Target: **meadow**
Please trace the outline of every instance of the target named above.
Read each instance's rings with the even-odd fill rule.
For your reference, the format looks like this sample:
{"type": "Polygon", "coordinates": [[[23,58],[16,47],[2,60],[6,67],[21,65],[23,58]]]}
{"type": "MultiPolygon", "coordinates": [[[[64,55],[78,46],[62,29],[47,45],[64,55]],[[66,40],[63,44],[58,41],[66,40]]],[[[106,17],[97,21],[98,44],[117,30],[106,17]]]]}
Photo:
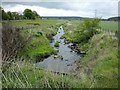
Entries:
{"type": "Polygon", "coordinates": [[[10,21],[13,26],[21,29],[20,31],[23,38],[25,39],[30,37],[30,38],[27,45],[25,47],[20,53],[19,55],[26,57],[26,59],[30,59],[32,61],[39,61],[39,57],[40,58],[44,59],[42,58],[47,57],[52,54],[56,53],[56,51],[51,47],[49,43],[51,39],[52,40],[53,38],[52,37],[56,34],[57,30],[57,29],[61,23],[61,21],[60,20],[56,21],[58,20],[20,20],[16,21],[10,21]]]}
{"type": "Polygon", "coordinates": [[[118,86],[118,57],[117,59],[118,53],[118,38],[114,35],[116,34],[109,34],[108,30],[114,33],[118,29],[117,26],[117,22],[113,22],[103,21],[100,22],[101,29],[100,33],[95,34],[90,38],[88,42],[85,42],[81,43],[76,41],[76,39],[80,39],[79,38],[76,33],[80,30],[82,21],[75,20],[51,20],[44,19],[40,20],[26,20],[10,21],[11,24],[15,27],[20,28],[20,32],[21,36],[25,39],[29,37],[31,37],[30,38],[24,49],[20,51],[19,55],[25,57],[16,59],[16,61],[11,63],[11,65],[2,75],[2,84],[3,88],[71,88],[117,88],[118,86]],[[64,26],[65,33],[62,38],[64,38],[70,42],[72,42],[76,43],[78,48],[80,51],[84,51],[86,54],[77,62],[78,68],[77,68],[75,73],[74,74],[66,75],[61,74],[53,73],[45,69],[37,68],[35,65],[34,61],[41,58],[41,59],[52,54],[55,54],[56,52],[50,45],[49,43],[52,38],[56,33],[60,25],[64,26]]]}
{"type": "MultiPolygon", "coordinates": [[[[73,21],[75,22],[67,22],[70,24],[67,24],[64,26],[65,30],[66,33],[63,36],[67,41],[77,43],[77,46],[80,51],[86,53],[83,58],[82,57],[78,63],[77,61],[78,65],[78,72],[76,72],[78,77],[79,77],[83,80],[79,80],[85,82],[85,85],[90,85],[91,88],[96,87],[105,87],[103,88],[110,87],[117,87],[118,85],[117,81],[118,81],[118,61],[118,43],[118,39],[115,35],[115,32],[118,27],[117,26],[117,22],[115,22],[101,21],[100,24],[101,28],[100,31],[98,30],[99,33],[94,35],[91,38],[87,43],[85,42],[78,42],[79,39],[77,38],[79,37],[78,34],[80,31],[80,24],[78,24],[78,22],[73,21]],[[70,29],[70,28],[74,28],[75,29],[70,29]],[[104,31],[103,29],[104,27],[104,31]],[[109,31],[108,29],[109,27],[109,31]],[[112,31],[112,35],[111,33],[112,31]],[[115,29],[112,29],[113,28],[115,29]]],[[[80,23],[82,23],[81,21],[80,23]]]]}
{"type": "Polygon", "coordinates": [[[102,21],[100,24],[100,25],[103,30],[114,31],[112,32],[117,31],[118,31],[118,22],[116,21],[102,21]]]}
{"type": "MultiPolygon", "coordinates": [[[[114,31],[112,32],[117,31],[118,31],[118,23],[119,25],[118,21],[101,21],[100,24],[101,29],[103,30],[110,31],[114,31]]],[[[78,20],[72,20],[68,21],[71,25],[74,24],[74,26],[79,25],[84,21],[80,20],[82,21],[78,20]]]]}

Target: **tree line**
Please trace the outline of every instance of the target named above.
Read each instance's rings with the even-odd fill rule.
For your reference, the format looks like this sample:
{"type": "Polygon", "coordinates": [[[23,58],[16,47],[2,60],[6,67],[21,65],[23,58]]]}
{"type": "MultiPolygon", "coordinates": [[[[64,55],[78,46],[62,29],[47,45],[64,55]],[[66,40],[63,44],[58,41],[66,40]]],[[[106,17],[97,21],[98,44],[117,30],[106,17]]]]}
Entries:
{"type": "Polygon", "coordinates": [[[18,12],[9,12],[11,11],[5,12],[4,10],[1,6],[0,8],[1,12],[0,11],[0,15],[2,15],[1,18],[2,16],[2,20],[15,20],[28,19],[34,19],[32,20],[39,18],[41,18],[39,14],[35,11],[33,11],[30,9],[25,9],[22,14],[18,12]],[[2,13],[3,14],[1,14],[1,13],[2,13]]]}

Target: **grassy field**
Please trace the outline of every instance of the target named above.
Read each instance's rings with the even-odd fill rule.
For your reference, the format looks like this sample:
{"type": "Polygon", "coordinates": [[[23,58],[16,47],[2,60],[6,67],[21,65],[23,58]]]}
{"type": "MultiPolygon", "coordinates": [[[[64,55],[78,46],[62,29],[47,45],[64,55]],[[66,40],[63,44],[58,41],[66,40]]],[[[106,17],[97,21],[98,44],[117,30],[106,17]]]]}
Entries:
{"type": "Polygon", "coordinates": [[[97,88],[101,87],[105,88],[110,87],[118,87],[118,58],[117,59],[118,53],[118,49],[117,44],[118,46],[118,39],[113,35],[108,34],[110,33],[106,34],[108,33],[100,33],[102,34],[95,35],[92,37],[88,45],[89,45],[87,53],[79,62],[79,65],[77,65],[81,68],[79,68],[79,72],[83,73],[83,75],[79,74],[79,75],[81,75],[79,76],[85,78],[82,80],[87,79],[87,81],[93,83],[93,86],[90,87],[97,87],[97,88]],[[83,70],[83,72],[80,71],[83,70]]]}
{"type": "Polygon", "coordinates": [[[28,42],[24,49],[21,51],[19,55],[23,56],[27,59],[34,61],[37,61],[35,60],[39,61],[42,60],[40,59],[55,53],[56,52],[51,46],[50,47],[49,40],[53,39],[53,37],[56,33],[58,29],[59,25],[63,24],[62,23],[62,21],[60,20],[49,20],[43,19],[45,20],[40,19],[42,20],[26,20],[10,21],[10,22],[14,27],[23,28],[20,30],[22,37],[23,35],[24,40],[25,39],[29,38],[28,42]]]}
{"type": "MultiPolygon", "coordinates": [[[[3,87],[7,87],[31,88],[71,88],[114,88],[118,87],[118,79],[117,81],[118,75],[118,62],[117,55],[118,57],[117,48],[118,41],[117,38],[113,35],[112,35],[102,32],[102,33],[94,35],[90,40],[88,44],[89,45],[87,48],[87,53],[83,58],[82,57],[78,63],[77,61],[78,67],[78,68],[75,73],[75,75],[59,75],[55,73],[52,73],[44,69],[36,68],[34,64],[24,61],[19,60],[19,62],[13,63],[12,67],[9,67],[5,73],[1,75],[3,75],[2,81],[3,87]]],[[[79,43],[79,45],[81,49],[81,45],[79,43]]]]}
{"type": "Polygon", "coordinates": [[[100,24],[100,25],[102,28],[102,29],[106,30],[113,31],[113,32],[118,30],[118,22],[112,21],[102,21],[100,24]]]}
{"type": "MultiPolygon", "coordinates": [[[[81,59],[78,63],[79,68],[77,74],[79,78],[80,76],[82,80],[79,81],[85,81],[85,84],[91,87],[91,88],[98,87],[96,88],[102,87],[106,88],[107,87],[117,87],[118,85],[118,66],[118,57],[117,59],[118,53],[118,49],[117,44],[118,46],[118,40],[115,34],[110,34],[107,30],[108,27],[109,29],[111,25],[108,24],[110,23],[112,24],[113,22],[101,22],[104,26],[101,27],[106,27],[106,32],[102,31],[98,34],[94,35],[89,41],[88,43],[77,43],[77,45],[79,48],[79,50],[83,52],[83,51],[86,52],[85,56],[82,58],[81,59]]],[[[76,42],[77,37],[77,26],[75,29],[76,23],[73,23],[73,25],[66,25],[65,28],[66,30],[64,35],[62,36],[64,37],[71,42],[76,42]],[[68,29],[73,26],[74,26],[74,29],[72,30],[68,29]]],[[[116,29],[112,30],[113,29],[109,30],[115,32],[116,29]]],[[[114,21],[114,28],[115,27],[116,23],[114,21]]]]}
{"type": "MultiPolygon", "coordinates": [[[[74,26],[78,25],[83,21],[77,20],[64,20],[66,21],[62,20],[56,20],[48,19],[50,20],[44,19],[43,20],[41,19],[39,20],[21,20],[11,21],[10,23],[15,26],[18,27],[24,27],[29,26],[34,24],[42,26],[48,26],[48,27],[57,24],[55,23],[59,24],[65,22],[65,24],[68,23],[70,25],[74,25],[74,26]]],[[[118,29],[118,22],[112,21],[101,21],[100,25],[103,30],[106,30],[109,31],[107,30],[112,31],[117,31],[118,29]]]]}
{"type": "MultiPolygon", "coordinates": [[[[118,30],[118,22],[116,21],[117,22],[113,21],[101,21],[100,24],[101,29],[103,30],[110,31],[114,32],[118,30]]],[[[73,24],[74,27],[79,25],[84,21],[76,20],[72,20],[67,22],[68,24],[68,25],[72,26],[73,24]]]]}
{"type": "MultiPolygon", "coordinates": [[[[22,50],[20,54],[26,57],[24,60],[20,58],[11,64],[11,67],[8,67],[6,71],[2,73],[2,86],[8,88],[60,88],[117,88],[118,86],[118,57],[117,59],[118,53],[118,40],[114,34],[111,34],[107,32],[100,32],[99,34],[95,34],[92,38],[91,37],[88,43],[80,44],[82,43],[77,43],[78,48],[81,50],[85,51],[86,53],[77,63],[78,67],[75,72],[74,75],[66,75],[53,73],[44,69],[37,68],[34,63],[29,62],[31,59],[34,60],[38,58],[39,59],[43,57],[45,57],[45,55],[49,55],[54,53],[54,49],[49,45],[49,37],[51,37],[56,34],[57,30],[57,27],[62,24],[63,24],[65,30],[65,34],[64,36],[67,40],[75,42],[74,41],[76,40],[77,36],[76,37],[76,32],[79,28],[78,24],[79,25],[82,21],[67,21],[47,20],[40,20],[42,21],[36,20],[37,21],[31,20],[24,21],[26,20],[22,21],[11,21],[11,23],[15,26],[19,27],[34,26],[33,28],[29,28],[21,30],[21,34],[25,39],[29,36],[31,37],[28,43],[24,49],[22,50]]],[[[109,27],[108,24],[104,24],[103,22],[100,22],[106,26],[102,26],[104,27],[109,27]]],[[[110,29],[114,31],[116,30],[114,29],[110,29]]]]}
{"type": "Polygon", "coordinates": [[[19,60],[19,62],[13,64],[12,67],[8,68],[6,72],[3,74],[2,75],[3,79],[2,77],[2,87],[5,88],[9,88],[7,87],[12,88],[46,88],[50,89],[55,88],[70,88],[68,89],[77,88],[86,88],[89,86],[83,82],[85,81],[81,81],[73,76],[74,75],[58,75],[57,73],[53,73],[47,70],[43,69],[37,68],[32,64],[28,62],[24,62],[19,60]]]}
{"type": "Polygon", "coordinates": [[[28,25],[32,25],[35,24],[43,26],[43,25],[50,26],[55,25],[57,23],[63,22],[60,20],[56,20],[48,19],[50,20],[44,19],[40,19],[36,20],[18,20],[14,21],[14,20],[9,22],[13,23],[11,24],[16,26],[19,27],[23,27],[28,25]]]}

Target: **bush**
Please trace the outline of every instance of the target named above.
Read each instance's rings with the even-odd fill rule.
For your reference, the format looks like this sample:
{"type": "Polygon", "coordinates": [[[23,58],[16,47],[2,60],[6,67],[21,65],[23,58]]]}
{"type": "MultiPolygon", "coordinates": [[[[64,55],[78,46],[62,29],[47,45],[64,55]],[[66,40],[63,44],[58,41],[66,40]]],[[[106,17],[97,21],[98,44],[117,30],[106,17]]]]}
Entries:
{"type": "Polygon", "coordinates": [[[14,61],[13,59],[17,57],[19,52],[20,52],[20,51],[25,45],[27,43],[26,40],[25,41],[21,35],[20,36],[20,32],[19,28],[16,28],[12,26],[8,23],[3,23],[2,32],[2,55],[3,65],[2,63],[3,67],[6,66],[10,65],[10,63],[14,61]]]}
{"type": "Polygon", "coordinates": [[[40,37],[42,34],[43,36],[42,32],[38,32],[33,35],[36,37],[40,37]]]}
{"type": "Polygon", "coordinates": [[[57,40],[54,45],[55,47],[59,47],[59,42],[57,40]]]}
{"type": "Polygon", "coordinates": [[[99,26],[100,19],[96,18],[95,18],[91,20],[89,19],[90,20],[86,20],[82,23],[80,23],[82,24],[77,27],[80,28],[80,30],[78,30],[75,32],[74,32],[76,35],[75,34],[76,40],[78,43],[81,42],[88,42],[89,40],[93,35],[98,33],[97,28],[98,30],[99,26]],[[81,27],[79,27],[79,26],[80,26],[81,27]]]}

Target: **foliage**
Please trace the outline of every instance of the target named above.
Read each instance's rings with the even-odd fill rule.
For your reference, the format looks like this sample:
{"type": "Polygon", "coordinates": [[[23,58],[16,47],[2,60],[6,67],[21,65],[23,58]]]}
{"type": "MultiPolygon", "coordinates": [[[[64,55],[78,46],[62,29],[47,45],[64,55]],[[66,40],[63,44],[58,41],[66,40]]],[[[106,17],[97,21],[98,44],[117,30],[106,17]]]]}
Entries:
{"type": "Polygon", "coordinates": [[[25,9],[23,13],[24,14],[24,18],[27,19],[32,19],[39,18],[39,16],[36,11],[33,11],[29,9],[25,9]]]}
{"type": "Polygon", "coordinates": [[[41,33],[43,32],[38,32],[34,34],[34,36],[39,37],[44,34],[41,33]]]}
{"type": "Polygon", "coordinates": [[[102,33],[100,34],[94,35],[91,39],[89,43],[89,45],[87,53],[79,62],[79,66],[80,68],[79,70],[80,72],[82,68],[84,71],[84,78],[90,77],[87,80],[91,82],[92,81],[94,81],[93,84],[92,88],[96,87],[98,88],[102,87],[103,88],[113,87],[112,88],[118,87],[118,57],[117,59],[118,53],[118,48],[117,46],[118,42],[117,38],[113,35],[111,35],[108,33],[104,34],[106,33],[102,33]]]}
{"type": "MultiPolygon", "coordinates": [[[[111,33],[106,30],[107,31],[103,31],[101,28],[101,32],[98,34],[93,34],[93,35],[89,40],[88,42],[84,42],[84,41],[79,42],[80,36],[82,37],[88,37],[84,35],[88,35],[90,34],[85,34],[82,36],[83,32],[81,30],[85,31],[88,31],[84,28],[89,28],[87,29],[90,30],[89,27],[92,25],[88,22],[90,21],[85,21],[85,23],[80,22],[80,23],[84,24],[82,23],[87,24],[85,25],[81,25],[81,24],[77,27],[76,28],[75,26],[73,31],[68,29],[66,29],[64,37],[69,40],[73,42],[76,42],[79,50],[82,51],[86,52],[86,54],[81,58],[79,62],[77,62],[78,66],[77,76],[81,78],[80,82],[84,82],[86,86],[88,83],[88,87],[91,88],[117,88],[118,86],[118,51],[118,40],[116,36],[115,37],[115,33],[111,33]],[[88,27],[86,27],[86,25],[90,26],[88,27]],[[82,32],[81,35],[80,34],[80,32],[82,32]],[[78,29],[82,29],[80,30],[78,29]],[[82,27],[83,26],[85,27],[82,27]]],[[[100,22],[104,24],[104,27],[108,28],[112,26],[110,26],[113,22],[102,22],[104,21],[100,22]]],[[[74,21],[73,26],[77,24],[74,21]]],[[[113,27],[116,24],[114,23],[113,27]]],[[[100,31],[93,29],[96,31],[100,31]]],[[[99,26],[98,27],[99,29],[99,26]]],[[[92,28],[91,29],[92,31],[92,28]]]]}
{"type": "MultiPolygon", "coordinates": [[[[9,47],[11,51],[14,47],[11,49],[12,45],[17,45],[16,43],[17,41],[22,42],[21,39],[24,40],[28,37],[30,37],[28,42],[27,43],[25,48],[19,54],[26,57],[27,57],[24,62],[22,58],[20,60],[16,58],[10,60],[14,60],[17,62],[13,62],[10,67],[6,67],[6,71],[2,72],[2,84],[3,88],[71,88],[69,89],[76,88],[114,88],[118,87],[118,61],[117,56],[119,56],[117,50],[118,52],[118,41],[116,37],[112,34],[109,34],[108,32],[97,34],[97,30],[95,29],[99,28],[99,22],[98,18],[93,20],[87,20],[83,22],[77,27],[77,25],[73,25],[73,31],[68,31],[70,30],[72,26],[68,30],[65,30],[65,37],[70,40],[77,43],[78,47],[81,50],[86,50],[86,55],[84,55],[77,64],[78,64],[78,70],[76,71],[74,77],[71,73],[71,75],[65,75],[61,74],[59,75],[40,68],[37,68],[34,63],[30,62],[29,61],[37,59],[38,60],[51,54],[54,53],[54,49],[49,45],[49,41],[48,38],[52,35],[56,33],[57,31],[55,25],[59,22],[52,20],[27,20],[11,21],[11,24],[18,27],[27,27],[27,29],[24,29],[19,32],[17,31],[8,30],[12,28],[8,26],[5,26],[6,30],[6,33],[4,33],[3,37],[7,36],[8,37],[4,40],[5,46],[3,45],[4,49],[6,46],[6,52],[9,47]],[[10,47],[6,42],[7,39],[14,40],[12,41],[15,43],[10,43],[10,47]],[[32,23],[30,25],[36,26],[31,28],[28,23],[32,23]],[[8,33],[7,30],[11,32],[12,32],[12,34],[8,33]],[[21,34],[24,38],[25,39],[21,38],[21,34]],[[18,39],[20,33],[20,39],[19,37],[18,39]],[[36,24],[37,22],[37,25],[33,25],[36,24]],[[6,34],[11,34],[9,35],[6,34]]],[[[58,41],[54,43],[56,43],[59,45],[58,41]]],[[[18,29],[17,27],[15,30],[18,29]]],[[[65,27],[67,27],[66,24],[65,27]]],[[[19,49],[18,46],[17,49],[19,49]]],[[[6,57],[9,58],[11,57],[6,57]]]]}
{"type": "Polygon", "coordinates": [[[20,54],[22,56],[26,57],[26,59],[31,59],[31,61],[37,61],[35,62],[40,61],[42,61],[40,60],[52,54],[53,52],[54,54],[54,49],[49,45],[49,41],[44,34],[44,32],[36,28],[34,30],[33,28],[31,32],[29,29],[21,32],[22,36],[25,38],[29,37],[28,36],[32,37],[28,40],[30,41],[27,43],[25,48],[24,48],[20,54]]]}
{"type": "Polygon", "coordinates": [[[99,23],[100,23],[100,19],[98,18],[93,18],[95,19],[90,19],[78,22],[77,21],[75,22],[70,22],[74,24],[70,25],[67,25],[65,28],[65,35],[62,36],[66,38],[66,39],[76,43],[87,43],[93,35],[97,34],[98,33],[99,33],[97,29],[100,28],[99,23]],[[70,28],[73,28],[73,30],[70,30],[70,28]]]}
{"type": "Polygon", "coordinates": [[[0,9],[2,10],[2,20],[8,20],[9,18],[8,14],[2,9],[4,8],[0,9]]]}
{"type": "MultiPolygon", "coordinates": [[[[76,31],[76,35],[77,37],[76,36],[77,42],[87,42],[88,42],[88,41],[94,34],[98,33],[97,30],[99,28],[99,24],[100,20],[101,19],[95,18],[91,20],[85,20],[82,24],[81,22],[80,29],[81,30],[76,31]]],[[[78,25],[78,27],[79,27],[79,26],[78,25]]]]}
{"type": "Polygon", "coordinates": [[[65,75],[61,74],[53,73],[49,71],[44,69],[38,68],[34,65],[28,62],[26,62],[19,60],[20,61],[15,63],[10,67],[8,68],[6,72],[2,73],[2,87],[5,88],[40,88],[44,90],[43,88],[48,88],[46,89],[53,88],[65,88],[63,89],[68,88],[70,89],[75,88],[85,88],[89,87],[89,84],[85,84],[85,82],[80,81],[77,79],[73,77],[75,76],[71,75],[65,75]]]}
{"type": "Polygon", "coordinates": [[[23,13],[23,15],[17,12],[11,12],[9,11],[7,12],[6,13],[2,7],[0,7],[2,15],[2,20],[15,20],[28,19],[33,19],[40,18],[40,17],[36,11],[33,11],[29,9],[25,9],[23,13]]]}
{"type": "Polygon", "coordinates": [[[9,17],[9,20],[13,20],[13,17],[11,12],[10,11],[8,12],[7,13],[9,17]]]}
{"type": "Polygon", "coordinates": [[[35,19],[35,17],[32,11],[33,10],[27,9],[25,9],[23,13],[25,18],[28,19],[35,19]]]}
{"type": "Polygon", "coordinates": [[[2,55],[3,65],[3,70],[4,68],[4,64],[6,66],[10,66],[8,65],[12,62],[14,62],[14,57],[15,59],[18,55],[18,54],[21,50],[22,49],[24,48],[26,43],[27,43],[27,39],[23,39],[23,38],[20,34],[20,33],[19,29],[12,26],[8,23],[2,23],[2,55]]]}
{"type": "Polygon", "coordinates": [[[59,42],[57,40],[54,45],[55,47],[59,47],[59,42]]]}
{"type": "Polygon", "coordinates": [[[113,35],[111,35],[107,33],[101,33],[93,36],[90,40],[88,50],[86,55],[77,63],[78,65],[78,69],[73,77],[72,73],[71,75],[66,75],[53,73],[44,69],[38,68],[33,64],[28,62],[26,62],[19,60],[19,62],[13,63],[13,65],[12,66],[8,68],[6,72],[2,73],[2,87],[5,88],[36,88],[70,88],[68,89],[77,88],[117,88],[118,86],[118,58],[117,60],[118,53],[118,49],[117,45],[118,43],[118,39],[113,35]]]}

